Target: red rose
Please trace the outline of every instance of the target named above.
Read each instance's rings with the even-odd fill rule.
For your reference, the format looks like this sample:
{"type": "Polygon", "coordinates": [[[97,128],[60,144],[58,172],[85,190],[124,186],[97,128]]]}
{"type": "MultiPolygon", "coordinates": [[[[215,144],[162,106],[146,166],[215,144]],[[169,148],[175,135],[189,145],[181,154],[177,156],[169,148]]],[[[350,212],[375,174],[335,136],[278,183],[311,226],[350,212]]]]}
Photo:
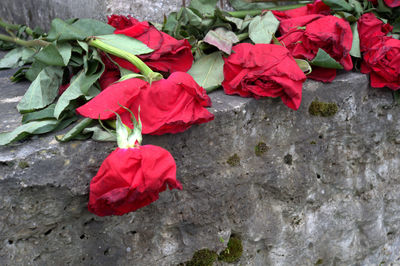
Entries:
{"type": "Polygon", "coordinates": [[[280,20],[298,17],[314,14],[318,14],[329,15],[330,13],[330,7],[328,6],[320,0],[316,0],[314,3],[301,7],[284,11],[271,10],[275,17],[279,20],[280,20]]]}
{"type": "MultiPolygon", "coordinates": [[[[156,29],[156,28],[145,21],[141,22],[131,17],[113,15],[108,18],[108,23],[116,28],[114,34],[123,34],[139,40],[155,51],[151,52],[153,53],[137,56],[142,60],[152,69],[157,71],[170,72],[180,71],[185,72],[189,70],[193,62],[193,56],[191,52],[191,46],[187,40],[177,40],[169,35],[156,29]]],[[[112,57],[120,66],[138,73],[137,68],[127,61],[123,59],[114,56],[112,57]]]]}
{"type": "MultiPolygon", "coordinates": [[[[400,6],[400,0],[384,0],[385,4],[388,6],[393,8],[396,7],[400,6]]],[[[373,3],[375,5],[379,4],[378,3],[378,1],[376,0],[367,0],[373,3]]]]}
{"type": "Polygon", "coordinates": [[[174,188],[182,190],[182,186],[176,178],[176,165],[174,159],[168,151],[160,147],[151,145],[145,145],[134,148],[130,148],[124,149],[118,148],[107,157],[102,164],[97,174],[92,180],[90,184],[90,191],[88,207],[89,211],[99,216],[116,215],[121,215],[133,211],[150,204],[159,198],[159,193],[165,191],[168,186],[171,191],[174,188]]]}
{"type": "Polygon", "coordinates": [[[392,31],[393,27],[389,24],[385,24],[372,13],[366,13],[359,18],[358,22],[358,29],[360,40],[360,46],[361,52],[367,51],[369,47],[372,46],[375,41],[375,37],[380,37],[385,36],[392,31]]]}
{"type": "Polygon", "coordinates": [[[77,109],[77,114],[94,119],[110,119],[115,118],[115,112],[121,115],[122,121],[127,125],[132,127],[129,113],[121,105],[130,108],[137,116],[137,111],[140,105],[140,114],[143,126],[143,134],[161,135],[167,133],[176,133],[184,131],[194,124],[204,123],[214,119],[214,115],[209,112],[205,107],[210,106],[211,102],[204,89],[197,84],[189,74],[181,72],[174,72],[166,79],[156,81],[151,84],[139,79],[130,79],[113,84],[103,91],[89,102],[77,109]]]}
{"type": "Polygon", "coordinates": [[[400,40],[390,37],[384,36],[382,37],[374,37],[375,41],[373,46],[368,49],[363,55],[363,61],[361,67],[361,73],[370,73],[371,86],[376,88],[387,87],[393,90],[397,90],[400,89],[400,40]]]}
{"type": "MultiPolygon", "coordinates": [[[[284,33],[278,40],[284,44],[291,53],[294,58],[305,59],[310,61],[314,59],[317,54],[319,49],[322,49],[342,65],[345,70],[350,70],[354,67],[351,59],[350,52],[352,45],[352,32],[349,23],[345,20],[333,16],[309,15],[307,16],[291,19],[284,20],[280,23],[284,33]]],[[[336,75],[336,69],[326,70],[326,76],[316,75],[324,70],[313,67],[314,71],[307,77],[326,82],[332,81],[336,75]]]]}
{"type": "Polygon", "coordinates": [[[400,6],[400,0],[384,0],[385,4],[388,6],[393,8],[396,7],[400,6]]]}
{"type": "Polygon", "coordinates": [[[252,97],[256,98],[265,97],[280,97],[285,105],[295,110],[299,108],[301,102],[302,88],[302,83],[305,81],[306,77],[288,51],[285,47],[272,44],[258,44],[254,45],[247,43],[242,43],[231,48],[234,52],[228,57],[224,59],[224,79],[222,85],[226,94],[238,94],[243,97],[252,97]]]}

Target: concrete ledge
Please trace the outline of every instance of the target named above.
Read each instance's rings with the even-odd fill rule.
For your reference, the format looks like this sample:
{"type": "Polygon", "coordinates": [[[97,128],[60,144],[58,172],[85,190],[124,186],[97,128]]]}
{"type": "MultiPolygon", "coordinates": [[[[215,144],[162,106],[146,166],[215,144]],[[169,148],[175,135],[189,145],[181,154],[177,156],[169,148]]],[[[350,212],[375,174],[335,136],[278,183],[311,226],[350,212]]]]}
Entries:
{"type": "MultiPolygon", "coordinates": [[[[237,265],[308,265],[317,263],[327,265],[375,265],[399,261],[400,248],[400,106],[394,106],[391,90],[385,89],[373,89],[368,86],[368,76],[356,73],[343,73],[331,85],[308,80],[304,85],[302,105],[296,113],[276,99],[256,100],[224,95],[221,91],[211,93],[215,121],[204,125],[195,126],[181,134],[144,138],[144,142],[164,147],[172,153],[178,165],[178,178],[183,184],[183,191],[164,192],[158,201],[133,213],[120,217],[99,218],[87,212],[88,184],[103,160],[114,147],[114,143],[97,143],[92,141],[59,143],[50,135],[0,148],[0,265],[173,265],[190,260],[196,251],[205,248],[216,251],[224,250],[231,234],[240,235],[244,249],[243,255],[237,265]],[[330,117],[313,116],[309,114],[309,106],[315,100],[337,104],[338,112],[330,117]]],[[[4,118],[0,124],[1,131],[17,126],[20,118],[15,109],[17,96],[22,96],[28,84],[11,84],[6,78],[11,72],[0,72],[0,110],[4,118]]]]}

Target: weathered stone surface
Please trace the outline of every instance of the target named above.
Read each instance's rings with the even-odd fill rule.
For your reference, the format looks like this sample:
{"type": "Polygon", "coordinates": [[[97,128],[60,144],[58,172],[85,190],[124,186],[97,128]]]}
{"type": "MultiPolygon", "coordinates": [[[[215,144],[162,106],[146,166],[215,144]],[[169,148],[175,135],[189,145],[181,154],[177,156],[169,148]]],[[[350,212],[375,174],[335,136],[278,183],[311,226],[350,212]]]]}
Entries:
{"type": "MultiPolygon", "coordinates": [[[[163,21],[164,15],[168,15],[170,12],[178,10],[182,4],[182,0],[90,0],[81,1],[79,0],[37,0],[33,1],[19,0],[2,0],[0,7],[0,18],[13,23],[25,24],[33,27],[38,26],[44,29],[49,29],[51,20],[58,17],[64,19],[76,17],[79,18],[92,18],[100,20],[106,20],[106,16],[112,14],[131,15],[140,20],[148,20],[161,23],[163,21]]],[[[229,8],[226,0],[223,5],[225,9],[229,8]]],[[[188,5],[191,2],[188,0],[184,2],[188,5]]]]}
{"type": "MultiPolygon", "coordinates": [[[[235,234],[241,238],[244,250],[238,265],[374,265],[400,262],[400,107],[393,105],[392,93],[387,89],[373,89],[369,87],[367,76],[355,73],[340,74],[331,85],[308,80],[304,85],[302,106],[295,113],[276,99],[256,100],[224,95],[221,91],[211,93],[215,120],[207,124],[196,126],[181,134],[145,137],[144,142],[162,146],[172,153],[178,165],[178,178],[183,184],[183,190],[163,192],[158,201],[133,213],[118,217],[99,218],[87,212],[88,185],[103,160],[116,145],[112,143],[98,143],[91,141],[59,143],[50,135],[0,148],[0,265],[173,265],[190,260],[195,252],[205,248],[219,252],[225,248],[230,235],[235,234]],[[314,100],[338,104],[338,112],[328,117],[310,115],[308,108],[314,100]]],[[[1,132],[15,127],[20,118],[14,108],[28,83],[11,84],[6,77],[12,72],[0,72],[0,110],[3,117],[0,124],[1,132]]]]}

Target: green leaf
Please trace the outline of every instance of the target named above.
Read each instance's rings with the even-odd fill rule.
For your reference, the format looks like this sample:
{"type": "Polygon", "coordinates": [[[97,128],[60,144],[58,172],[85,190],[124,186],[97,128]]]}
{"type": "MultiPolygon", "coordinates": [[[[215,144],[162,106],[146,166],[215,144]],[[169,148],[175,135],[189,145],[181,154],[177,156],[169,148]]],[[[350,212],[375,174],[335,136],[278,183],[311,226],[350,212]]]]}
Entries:
{"type": "Polygon", "coordinates": [[[348,3],[344,0],[322,0],[326,5],[330,6],[333,10],[338,11],[345,11],[349,12],[353,11],[353,7],[348,3]]]}
{"type": "Polygon", "coordinates": [[[358,0],[349,0],[349,4],[354,8],[354,12],[357,18],[359,17],[361,17],[359,16],[363,14],[363,8],[361,4],[358,0]]]}
{"type": "Polygon", "coordinates": [[[49,66],[43,69],[39,74],[36,79],[32,82],[27,91],[17,106],[18,111],[22,113],[29,112],[39,109],[43,108],[52,103],[57,96],[63,73],[62,68],[49,66]]]}
{"type": "Polygon", "coordinates": [[[172,12],[167,16],[169,17],[164,17],[164,20],[163,27],[162,31],[174,37],[176,37],[176,32],[179,26],[179,23],[177,17],[177,12],[172,12]]]}
{"type": "Polygon", "coordinates": [[[50,30],[47,39],[51,41],[57,40],[61,41],[78,40],[82,41],[91,36],[110,34],[114,32],[115,28],[103,22],[91,19],[79,19],[71,24],[58,18],[57,18],[52,21],[50,30]]]}
{"type": "Polygon", "coordinates": [[[299,67],[306,75],[311,74],[312,70],[312,69],[309,63],[308,62],[308,61],[301,59],[295,59],[296,62],[299,67]]]}
{"type": "Polygon", "coordinates": [[[351,25],[351,27],[353,36],[352,47],[350,51],[350,55],[354,57],[361,58],[360,45],[360,41],[358,31],[357,22],[356,22],[351,25]]]}
{"type": "Polygon", "coordinates": [[[93,133],[92,138],[93,140],[98,141],[117,141],[117,140],[116,136],[104,130],[99,126],[93,126],[95,127],[85,128],[82,133],[85,134],[93,133]]]}
{"type": "Polygon", "coordinates": [[[14,82],[18,82],[25,79],[25,73],[28,68],[26,67],[22,67],[18,69],[10,78],[11,81],[14,82]]]}
{"type": "Polygon", "coordinates": [[[72,53],[72,45],[67,42],[62,42],[64,43],[57,44],[57,46],[59,53],[61,56],[63,60],[64,66],[67,66],[71,57],[72,53]]]}
{"type": "Polygon", "coordinates": [[[276,6],[276,4],[272,3],[250,3],[245,1],[239,0],[229,0],[229,2],[234,9],[237,10],[250,10],[263,9],[267,9],[276,6]]]}
{"type": "Polygon", "coordinates": [[[181,9],[177,15],[178,22],[179,21],[184,25],[188,25],[196,27],[201,27],[201,26],[203,22],[202,18],[191,10],[192,9],[186,8],[181,8],[181,9]]]}
{"type": "Polygon", "coordinates": [[[200,86],[204,88],[208,92],[209,92],[219,87],[224,79],[223,69],[224,61],[222,58],[221,52],[214,52],[214,53],[204,56],[199,59],[195,61],[191,68],[188,72],[200,86]]]}
{"type": "Polygon", "coordinates": [[[0,145],[5,145],[11,143],[11,142],[23,139],[32,134],[41,134],[49,132],[53,130],[58,126],[59,123],[60,122],[54,119],[48,119],[50,120],[35,121],[24,124],[18,127],[14,130],[10,132],[4,132],[0,133],[0,145]]]}
{"type": "Polygon", "coordinates": [[[8,52],[0,61],[0,69],[7,68],[14,68],[18,67],[19,63],[20,59],[21,60],[23,52],[23,48],[21,47],[17,47],[8,52]]]}
{"type": "Polygon", "coordinates": [[[383,1],[384,0],[378,0],[378,4],[377,11],[383,13],[387,13],[391,14],[392,13],[392,9],[387,6],[383,1]]]}
{"type": "Polygon", "coordinates": [[[225,16],[225,20],[234,24],[238,30],[241,30],[243,25],[244,20],[242,19],[229,16],[225,16]]]}
{"type": "Polygon", "coordinates": [[[216,8],[216,5],[218,0],[191,0],[190,3],[189,8],[195,9],[199,11],[203,14],[213,14],[216,8]]]}
{"type": "Polygon", "coordinates": [[[26,71],[25,76],[28,80],[32,82],[36,79],[39,74],[46,66],[45,64],[37,60],[35,60],[29,69],[26,71]]]}
{"type": "Polygon", "coordinates": [[[79,98],[90,95],[90,90],[92,86],[100,77],[104,70],[104,65],[101,60],[96,50],[93,50],[92,60],[97,61],[101,66],[100,70],[94,73],[89,75],[85,74],[85,71],[82,69],[78,74],[74,76],[70,83],[70,86],[66,90],[60,97],[57,102],[54,113],[55,117],[58,119],[61,115],[68,107],[71,103],[73,101],[79,98]]]}
{"type": "Polygon", "coordinates": [[[93,122],[93,120],[89,118],[84,118],[70,130],[65,134],[61,136],[57,136],[56,139],[61,142],[65,142],[74,139],[87,127],[93,122]]]}
{"type": "Polygon", "coordinates": [[[343,69],[343,66],[340,64],[334,59],[326,52],[320,48],[319,48],[318,52],[314,59],[310,62],[311,65],[316,66],[328,68],[339,69],[343,69]]]}
{"type": "Polygon", "coordinates": [[[109,34],[111,35],[106,35],[96,36],[96,38],[107,44],[112,46],[123,50],[132,54],[137,55],[145,54],[153,52],[154,50],[150,48],[142,42],[138,40],[122,34],[109,34]]]}
{"type": "Polygon", "coordinates": [[[249,36],[252,41],[257,44],[258,43],[270,43],[272,39],[272,37],[275,33],[279,26],[279,22],[275,17],[271,11],[268,11],[265,15],[261,16],[257,16],[250,22],[249,29],[249,36]]]}
{"type": "Polygon", "coordinates": [[[47,65],[56,66],[66,66],[68,63],[70,59],[72,50],[72,46],[68,43],[62,43],[56,46],[55,44],[51,43],[45,47],[38,53],[35,55],[35,59],[47,65]]]}
{"type": "Polygon", "coordinates": [[[227,28],[220,27],[213,30],[210,30],[206,35],[203,41],[210,44],[215,46],[220,50],[228,54],[231,54],[232,45],[235,43],[239,42],[239,40],[235,33],[226,29],[227,28]]]}
{"type": "Polygon", "coordinates": [[[24,114],[23,113],[22,122],[24,124],[32,121],[39,120],[54,118],[54,112],[55,104],[52,104],[41,110],[24,114]]]}

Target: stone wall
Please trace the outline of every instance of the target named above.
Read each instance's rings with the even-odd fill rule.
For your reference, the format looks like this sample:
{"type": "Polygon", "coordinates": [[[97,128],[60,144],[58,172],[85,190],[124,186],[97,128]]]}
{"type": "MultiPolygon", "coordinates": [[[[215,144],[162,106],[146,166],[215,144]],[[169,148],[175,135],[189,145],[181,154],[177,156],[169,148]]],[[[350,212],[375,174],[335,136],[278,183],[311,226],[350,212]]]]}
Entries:
{"type": "MultiPolygon", "coordinates": [[[[168,15],[170,12],[178,10],[182,4],[182,0],[91,0],[36,0],[32,1],[20,0],[1,0],[0,11],[0,17],[6,21],[21,24],[26,24],[32,27],[38,26],[44,29],[49,29],[50,21],[56,17],[64,19],[75,17],[80,18],[92,18],[100,20],[105,20],[107,15],[116,14],[131,15],[140,20],[148,20],[162,23],[164,15],[168,15]]],[[[228,8],[227,0],[224,0],[224,9],[228,8]]],[[[191,1],[185,0],[186,5],[191,1]]]]}
{"type": "MultiPolygon", "coordinates": [[[[400,107],[393,104],[392,92],[387,89],[373,89],[368,86],[368,76],[356,73],[343,73],[331,85],[308,80],[304,85],[302,105],[296,112],[289,109],[278,99],[256,100],[224,95],[220,90],[210,94],[215,121],[194,127],[182,134],[145,137],[144,142],[162,146],[172,153],[178,165],[178,179],[183,183],[183,191],[165,191],[156,202],[135,212],[119,217],[99,218],[87,211],[88,185],[103,160],[116,145],[113,143],[98,143],[91,141],[60,143],[51,135],[0,148],[0,265],[174,265],[191,260],[196,251],[207,249],[218,253],[225,249],[231,235],[241,238],[243,253],[238,262],[233,264],[219,262],[215,265],[370,265],[399,263],[400,254],[400,107]]],[[[3,119],[0,125],[0,132],[17,127],[20,117],[14,108],[28,84],[11,84],[7,78],[12,72],[3,70],[0,74],[0,109],[3,119]]]]}

